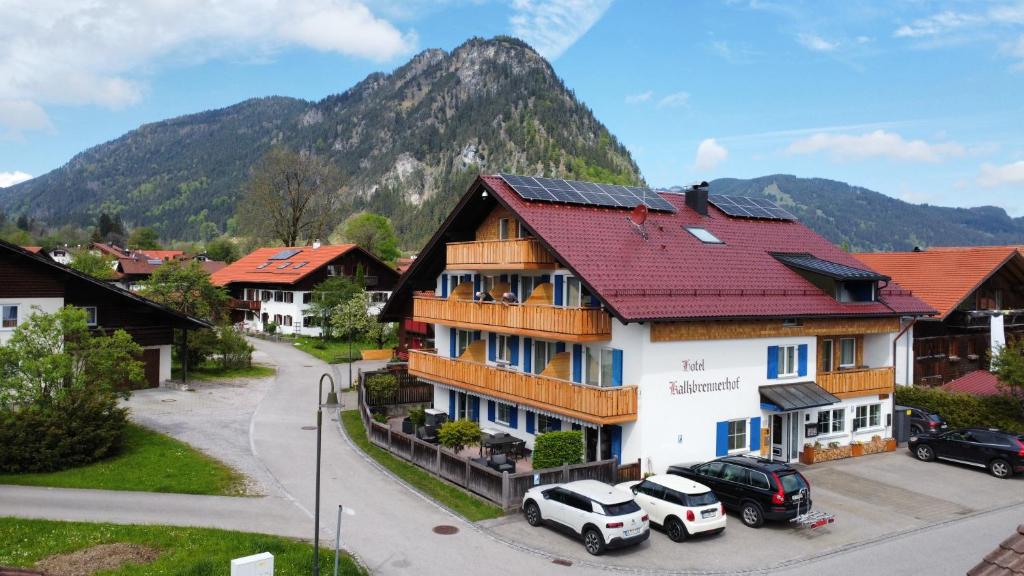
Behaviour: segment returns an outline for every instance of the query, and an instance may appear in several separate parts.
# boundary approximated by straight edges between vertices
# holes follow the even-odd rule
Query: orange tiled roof
[[[21,246],[21,248],[29,252],[34,254],[38,254],[42,252],[42,247],[38,246]]]
[[[160,259],[166,261],[184,256],[184,252],[180,250],[137,250],[148,258],[155,259]]]
[[[943,319],[952,311],[983,282],[1012,257],[1022,257],[1016,246],[997,246],[993,247],[951,247],[933,248],[917,252],[859,253],[853,255],[871,268],[892,277],[893,282],[912,291],[914,295],[928,303],[939,311],[939,319]]]
[[[216,285],[223,286],[234,282],[289,284],[297,282],[341,255],[356,247],[355,243],[354,244],[323,245],[315,249],[311,246],[291,247],[271,247],[258,249],[237,261],[211,274],[211,281]],[[270,260],[271,257],[286,250],[295,250],[300,251],[286,260]],[[301,262],[308,263],[298,268],[294,267]],[[290,264],[284,268],[279,267],[286,263]],[[264,263],[269,263],[261,268]]]

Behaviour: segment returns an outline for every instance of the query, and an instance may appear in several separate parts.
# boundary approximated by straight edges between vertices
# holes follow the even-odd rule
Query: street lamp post
[[[315,523],[313,561],[313,576],[320,576],[319,555],[319,540],[320,488],[321,464],[322,424],[322,410],[325,405],[329,407],[336,407],[338,403],[335,391],[333,378],[325,372],[320,379],[318,393],[317,428],[316,472],[315,485],[315,500],[314,523]],[[323,388],[324,378],[330,382],[331,387],[326,404],[323,400]]]

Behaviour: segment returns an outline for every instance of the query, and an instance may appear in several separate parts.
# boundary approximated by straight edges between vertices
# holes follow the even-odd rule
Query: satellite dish
[[[636,226],[642,226],[645,222],[648,216],[649,211],[646,204],[638,204],[631,212],[629,218]]]

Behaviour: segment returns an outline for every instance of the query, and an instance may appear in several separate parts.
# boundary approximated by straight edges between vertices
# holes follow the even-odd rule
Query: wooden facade
[[[816,383],[827,391],[840,398],[849,398],[880,394],[889,394],[894,392],[895,375],[894,368],[889,367],[873,368],[845,370],[823,373],[819,373],[816,378]]]
[[[442,324],[470,330],[491,331],[555,340],[582,342],[607,340],[611,338],[611,317],[605,310],[593,308],[569,308],[546,305],[516,304],[505,304],[498,302],[484,302],[452,298],[444,299],[434,297],[416,296],[414,300],[413,317],[415,321]]]
[[[409,354],[409,373],[418,377],[464,390],[537,408],[596,424],[619,424],[636,420],[638,403],[636,386],[627,386],[604,388],[585,385],[543,376],[502,369],[485,364],[441,357],[435,354],[411,350]]]
[[[501,270],[529,270],[554,269],[558,266],[555,259],[538,240],[531,238],[520,238],[507,240],[492,240],[448,243],[446,249],[446,259],[448,269]]]
[[[885,318],[855,318],[799,319],[788,323],[782,320],[718,320],[683,322],[659,322],[651,325],[651,338],[653,342],[732,339],[800,336],[856,335],[882,333],[897,333],[900,329],[898,318],[889,317]]]

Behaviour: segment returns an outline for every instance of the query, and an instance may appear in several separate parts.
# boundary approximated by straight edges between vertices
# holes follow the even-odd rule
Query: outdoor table
[[[481,456],[485,447],[489,452],[488,456],[498,453],[509,454],[516,460],[521,454],[521,450],[525,445],[525,440],[516,437],[508,434],[504,434],[499,436],[484,437],[481,442]]]

